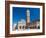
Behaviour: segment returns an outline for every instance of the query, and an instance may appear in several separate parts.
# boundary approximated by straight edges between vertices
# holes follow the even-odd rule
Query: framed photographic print
[[[45,28],[44,30],[45,26],[45,8],[44,3],[40,3],[32,2],[24,2],[10,1],[6,1],[5,4],[5,18],[6,16],[5,21],[5,36],[8,37],[14,37],[23,36],[27,36],[40,35],[44,35],[45,33]]]

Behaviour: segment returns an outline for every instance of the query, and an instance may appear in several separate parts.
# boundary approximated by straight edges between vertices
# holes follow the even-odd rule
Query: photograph
[[[13,18],[12,19],[13,23],[12,21],[12,27],[13,31],[16,30],[21,31],[19,30],[23,31],[21,30],[25,31],[24,30],[36,29],[40,29],[40,8],[30,8],[18,7],[13,7],[13,11],[12,16]]]

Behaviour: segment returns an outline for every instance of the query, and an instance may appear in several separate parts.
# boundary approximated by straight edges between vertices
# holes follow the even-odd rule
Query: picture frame
[[[44,3],[37,3],[37,2],[19,2],[19,1],[5,1],[5,37],[34,36],[34,35],[44,35],[45,34],[45,29],[44,28],[45,28],[45,4]],[[29,27],[32,28],[30,31],[21,31],[20,33],[19,31],[12,31],[12,26],[11,26],[12,25],[12,21],[14,22],[16,19],[14,21],[12,20],[12,16],[11,16],[13,14],[13,18],[15,18],[14,14],[16,15],[16,18],[18,15],[17,16],[18,12],[17,13],[14,13],[14,11],[13,10],[15,10],[15,12],[16,12],[16,10],[18,10],[17,7],[20,7],[21,9],[24,7],[24,9],[29,9],[29,8],[31,9],[31,8],[39,8],[40,9],[40,14],[38,13],[40,17],[39,18],[40,18],[40,22],[39,23],[40,23],[40,26],[39,29],[35,27],[33,27],[33,28],[32,27]],[[29,17],[26,19],[26,25],[29,25],[30,23],[27,23],[27,21],[29,22],[30,20],[27,20]],[[36,16],[38,11],[39,12],[38,9],[37,12],[35,10],[34,13]],[[28,14],[26,17],[30,15],[29,13]],[[33,22],[33,24],[37,21]],[[29,10],[26,11],[29,12]],[[23,24],[24,24],[24,21],[23,21]],[[25,27],[26,28],[29,26]],[[36,12],[36,14],[35,13]],[[22,8],[21,7],[22,7]],[[31,7],[31,8],[30,7]],[[19,9],[20,10],[20,9]],[[22,11],[22,10],[21,10]],[[24,12],[24,11],[23,11]],[[25,13],[24,13],[25,14]],[[33,13],[32,13],[33,14]],[[21,16],[21,15],[20,16]],[[41,15],[42,15],[42,16]],[[25,16],[24,16],[25,17]],[[35,17],[35,16],[34,16]],[[37,16],[36,17],[37,17]],[[22,17],[21,17],[22,18]],[[19,19],[19,18],[18,19]],[[13,27],[14,28],[14,27]],[[34,30],[35,29],[35,30]],[[22,33],[21,33],[22,32]]]

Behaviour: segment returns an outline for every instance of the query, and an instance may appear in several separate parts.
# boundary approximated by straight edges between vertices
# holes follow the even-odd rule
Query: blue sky
[[[13,16],[12,14],[13,18],[12,17],[13,20],[13,24],[18,22],[18,20],[19,22],[21,18],[22,19],[26,20],[26,12],[28,8],[30,11],[30,18],[31,22],[35,20],[40,19],[40,8],[30,8],[18,7],[13,7]]]

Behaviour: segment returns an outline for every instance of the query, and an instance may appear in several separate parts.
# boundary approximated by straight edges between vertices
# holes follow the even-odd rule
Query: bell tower
[[[30,25],[30,10],[28,8],[26,12],[27,16],[26,14],[27,18],[27,19],[26,22],[27,20],[27,25]]]

